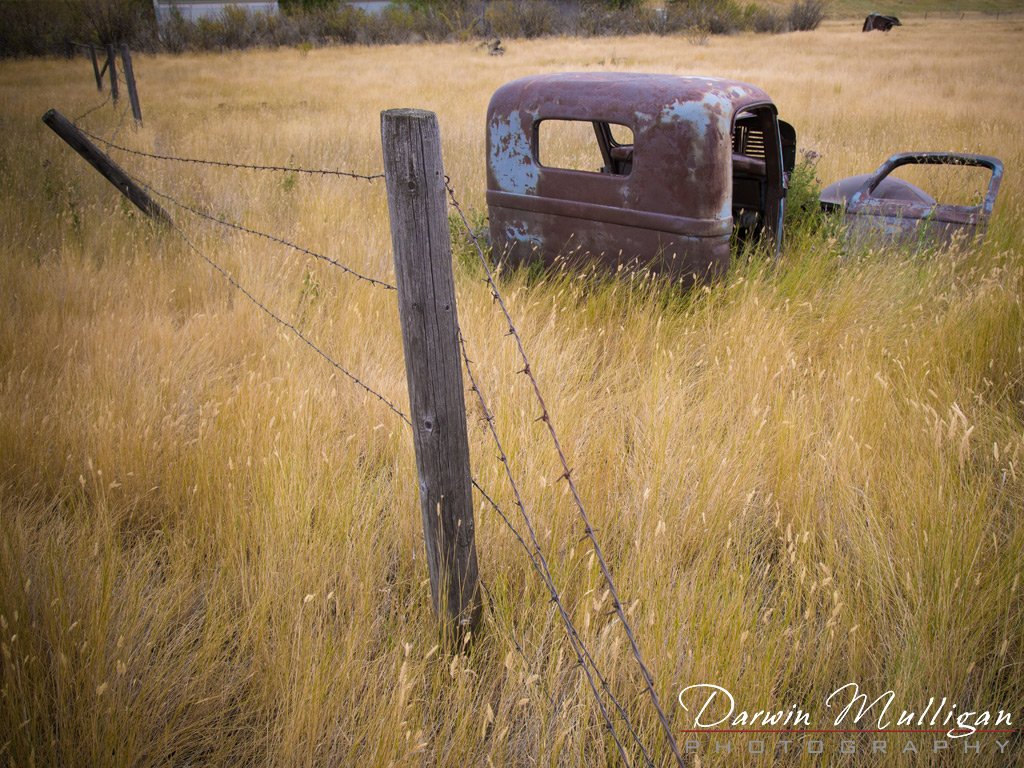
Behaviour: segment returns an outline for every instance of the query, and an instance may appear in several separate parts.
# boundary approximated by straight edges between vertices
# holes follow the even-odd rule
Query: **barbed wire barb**
[[[682,768],[685,764],[676,743],[667,715],[662,707],[654,685],[653,677],[645,663],[631,626],[626,616],[611,573],[597,538],[593,533],[587,513],[575,483],[572,479],[570,469],[552,420],[548,418],[545,424],[563,469],[570,494],[581,518],[619,618],[655,709],[667,742],[678,765]],[[446,187],[452,206],[461,220],[474,246],[490,287],[510,329],[510,334],[514,340],[527,377],[543,412],[549,413],[538,383],[530,368],[530,363],[524,344],[498,287],[479,240],[460,205],[450,181],[446,179]]]

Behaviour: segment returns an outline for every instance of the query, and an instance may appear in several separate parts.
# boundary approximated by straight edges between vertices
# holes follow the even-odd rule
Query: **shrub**
[[[820,206],[821,183],[816,174],[819,156],[816,152],[805,150],[791,172],[788,185],[784,223],[784,229],[788,236],[795,236],[800,232],[812,233],[818,231],[827,220]]]
[[[149,49],[155,46],[155,18],[152,3],[145,0],[39,0],[31,2],[0,2],[0,56],[39,55],[65,52],[65,41],[90,42],[102,44],[128,42],[136,49]]]
[[[808,31],[816,29],[824,19],[826,8],[826,0],[794,0],[788,14],[789,27],[795,31]]]
[[[259,13],[250,13],[238,6],[225,7],[223,12],[216,17],[199,19],[194,26],[189,25],[184,28],[188,47],[206,50],[241,49],[260,46],[272,46],[282,44],[295,44],[301,41],[299,36],[293,33],[294,27],[287,18]]]
[[[78,0],[77,4],[88,27],[94,32],[90,37],[103,44],[135,41],[153,29],[155,17],[152,3],[145,0]]]
[[[476,0],[406,0],[405,5],[411,10],[413,25],[419,33],[430,40],[457,39],[468,39],[475,34],[482,34],[485,30],[481,28],[483,19],[483,6]]]
[[[185,21],[178,8],[172,8],[170,18],[165,22],[160,34],[160,39],[165,49],[171,52],[179,53],[189,48],[194,26]]]
[[[706,26],[702,26],[698,24],[688,27],[683,30],[687,40],[691,45],[700,46],[704,46],[708,45],[710,37],[710,32]]]
[[[22,55],[41,55],[62,50],[64,39],[87,39],[81,33],[85,25],[79,9],[55,0],[48,2],[44,0],[38,3],[0,2],[0,56],[7,57]]]
[[[753,31],[760,33],[776,34],[786,32],[790,27],[788,17],[784,15],[775,9],[769,8],[759,8],[753,16]]]
[[[331,10],[338,7],[338,0],[279,0],[279,6],[282,12],[291,15]]]
[[[669,15],[673,26],[678,29],[690,30],[695,28],[705,30],[711,34],[731,34],[749,26],[749,11],[734,0],[670,0]]]
[[[361,42],[360,37],[360,31],[368,20],[368,15],[356,8],[350,7],[343,7],[330,10],[323,10],[309,16],[315,24],[316,34],[324,41],[347,43]]]
[[[533,38],[558,33],[561,27],[558,9],[550,3],[542,0],[535,2],[525,3],[514,0],[497,0],[488,4],[485,14],[485,20],[491,33],[500,37],[516,37]]]

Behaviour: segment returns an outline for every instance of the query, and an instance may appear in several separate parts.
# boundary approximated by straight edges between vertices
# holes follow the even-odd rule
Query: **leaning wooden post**
[[[464,396],[445,184],[439,129],[435,113],[401,108],[381,113],[382,142],[398,296],[427,559],[434,607],[440,616],[452,620],[458,630],[474,629],[481,613],[474,531],[472,492]]]
[[[116,52],[113,44],[108,44],[106,47],[108,59],[107,60],[107,68],[109,72],[110,89],[112,101],[116,104],[119,99],[119,87],[117,75],[116,60]]]
[[[126,44],[121,44],[120,49],[121,57],[130,104],[134,120],[137,125],[142,125],[142,117],[130,51]]]
[[[139,209],[155,220],[169,224],[173,221],[163,208],[158,204],[109,157],[99,149],[70,122],[56,110],[50,109],[42,118],[43,122],[106,178]]]
[[[102,72],[97,61],[96,47],[89,43],[89,51],[97,88],[101,93],[103,89]]]

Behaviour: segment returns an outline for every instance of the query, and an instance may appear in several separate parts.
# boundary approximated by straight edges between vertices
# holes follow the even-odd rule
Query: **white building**
[[[184,20],[193,22],[203,18],[218,17],[222,15],[226,7],[236,6],[250,13],[260,13],[276,15],[279,11],[279,5],[277,0],[237,0],[233,2],[226,2],[222,0],[153,0],[158,25],[163,27],[171,18],[175,9]]]

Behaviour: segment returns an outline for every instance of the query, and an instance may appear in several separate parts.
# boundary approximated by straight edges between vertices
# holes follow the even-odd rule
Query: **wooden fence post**
[[[481,613],[474,531],[473,506],[464,395],[445,183],[437,115],[423,110],[400,109],[381,112],[381,133],[399,305],[424,532],[433,606],[444,622],[450,619],[458,630],[473,630]]]
[[[43,122],[97,170],[138,208],[155,220],[170,224],[172,220],[163,208],[158,204],[138,185],[110,158],[98,148],[69,121],[56,110],[50,109],[42,118]]]
[[[123,43],[120,47],[121,57],[130,104],[134,120],[137,125],[142,125],[142,117],[141,110],[130,51],[128,45]]]
[[[113,44],[106,45],[107,55],[107,67],[109,71],[110,88],[112,101],[116,104],[119,99],[119,87],[117,75],[116,60],[116,52]]]
[[[99,66],[97,58],[96,49],[95,45],[89,44],[89,51],[95,77],[97,89],[98,91],[102,92],[103,88],[102,75],[103,74]]]

